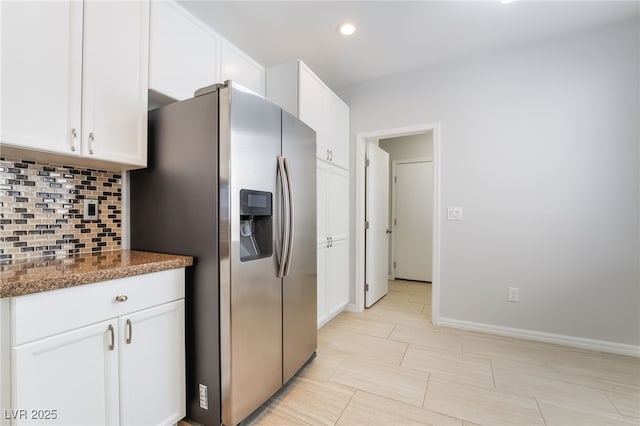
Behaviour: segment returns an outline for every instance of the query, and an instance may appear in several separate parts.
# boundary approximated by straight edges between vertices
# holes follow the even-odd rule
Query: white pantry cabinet
[[[220,43],[221,37],[203,24],[175,2],[169,1],[153,1],[150,7],[150,43],[149,66],[149,89],[162,94],[176,100],[183,100],[193,97],[195,90],[220,82]]]
[[[318,209],[317,221],[318,245],[318,326],[321,326],[343,310],[348,301],[349,277],[349,255],[348,251],[349,241],[348,206],[349,177],[348,171],[319,160],[317,160],[317,205],[325,207]]]
[[[349,288],[348,284],[349,270],[349,256],[348,249],[349,244],[348,240],[329,240],[322,244],[318,244],[317,271],[318,287],[318,318],[317,323],[319,328],[321,327],[342,311],[349,301]]]
[[[349,164],[348,156],[349,136],[349,107],[315,75],[311,69],[301,61],[295,61],[274,66],[267,69],[267,79],[266,96],[281,107],[299,118],[315,130],[317,134],[317,158],[348,170]]]
[[[43,411],[28,411],[14,420],[13,425],[32,424],[62,425],[69,424],[105,425],[110,424],[173,424],[185,416],[184,291],[184,270],[182,268],[19,297],[11,298],[12,344],[12,413],[28,407]]]
[[[1,143],[5,155],[17,154],[23,158],[52,159],[69,158],[76,164],[103,164],[120,165],[124,169],[146,166],[146,154],[149,6],[148,1],[124,2],[63,1],[53,2],[38,1],[34,2],[2,2],[2,60]]]

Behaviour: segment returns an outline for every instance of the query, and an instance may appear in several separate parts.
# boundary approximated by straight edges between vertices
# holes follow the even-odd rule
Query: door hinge
[[[365,167],[369,167],[370,163],[370,161],[367,157],[365,160]]]
[[[369,284],[367,283],[365,283],[365,291],[369,291]]]
[[[365,229],[369,229],[370,226],[369,221],[365,221]]]
[[[398,219],[394,218],[394,225],[397,225],[397,220]]]
[[[396,261],[394,261],[393,263],[393,267],[395,270],[396,266]]]
[[[394,183],[397,183],[397,176],[394,176]]]

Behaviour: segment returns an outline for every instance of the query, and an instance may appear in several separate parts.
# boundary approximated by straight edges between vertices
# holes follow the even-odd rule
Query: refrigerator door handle
[[[287,276],[290,268],[293,251],[293,246],[295,230],[295,206],[292,181],[291,172],[289,165],[288,159],[284,157],[284,166],[286,174],[288,191],[289,205],[289,231],[287,248],[288,254],[286,258],[286,263],[284,271],[284,276]]]
[[[290,208],[289,197],[288,180],[286,176],[286,172],[284,158],[281,156],[277,156],[278,170],[277,174],[280,184],[280,190],[283,204],[284,204],[282,212],[284,227],[282,230],[281,241],[281,254],[278,267],[277,278],[282,278],[285,274],[285,266],[289,253],[288,246],[289,242],[290,220]]]

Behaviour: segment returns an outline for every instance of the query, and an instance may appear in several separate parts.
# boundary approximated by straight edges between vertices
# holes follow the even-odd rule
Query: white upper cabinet
[[[266,95],[271,100],[312,127],[317,132],[317,158],[345,169],[349,168],[349,107],[314,74],[302,61],[297,61],[278,65],[267,69],[267,80]]]
[[[205,26],[182,8],[171,2],[158,1],[151,3],[150,28],[149,89],[153,90],[176,100],[184,100],[192,97],[197,89],[220,82],[220,36]]]
[[[223,39],[221,45],[221,81],[232,80],[260,95],[265,96],[265,68],[255,61],[227,40]]]
[[[75,163],[98,164],[117,164],[126,169],[146,166],[146,138],[148,70],[149,5],[147,1],[119,2],[42,1],[38,2],[2,2],[2,85],[1,140],[3,148],[16,149],[23,158],[29,158],[32,151],[76,157]],[[48,159],[40,154],[37,159]]]
[[[38,150],[75,155],[80,155],[79,143],[81,127],[81,94],[83,7],[82,2],[12,2],[0,2],[1,14],[1,49],[2,53],[0,137],[3,144],[28,147]]]
[[[84,22],[84,63],[82,125],[83,154],[96,159],[140,166],[146,166],[147,152],[147,117],[148,59],[149,3],[144,1],[126,2],[97,2],[89,1],[85,3]]]

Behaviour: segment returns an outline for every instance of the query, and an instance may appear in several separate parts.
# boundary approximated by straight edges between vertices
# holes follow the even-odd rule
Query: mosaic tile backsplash
[[[122,198],[122,175],[101,170],[87,169],[70,166],[47,164],[23,160],[16,160],[0,157],[0,263],[7,263],[15,260],[62,257],[83,253],[117,250],[121,248]],[[87,220],[84,216],[84,202],[86,198],[99,200],[97,220]]]

